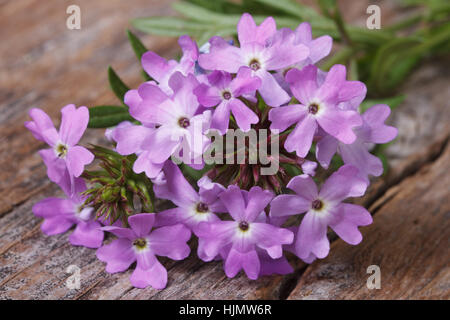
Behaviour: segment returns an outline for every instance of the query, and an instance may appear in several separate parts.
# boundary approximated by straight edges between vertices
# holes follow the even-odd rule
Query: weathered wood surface
[[[48,6],[37,0],[0,1],[0,38],[4,41],[0,49],[0,188],[0,299],[219,299],[340,298],[448,298],[449,287],[448,254],[448,203],[449,177],[447,148],[450,93],[448,89],[449,76],[445,72],[450,67],[450,61],[433,61],[422,66],[404,87],[407,99],[390,121],[401,129],[399,137],[388,151],[393,166],[388,176],[375,182],[367,196],[358,201],[376,212],[374,225],[362,229],[365,238],[361,246],[353,247],[338,240],[334,243],[329,258],[307,266],[293,259],[296,271],[293,275],[264,277],[253,282],[240,275],[233,279],[226,278],[219,263],[201,263],[194,255],[182,262],[162,261],[169,268],[169,283],[165,291],[133,289],[128,280],[131,271],[113,275],[105,273],[104,264],[96,259],[94,250],[68,245],[68,234],[50,237],[43,235],[40,230],[41,220],[31,214],[32,205],[43,198],[62,194],[46,178],[45,168],[36,152],[45,145],[34,140],[22,125],[31,106],[44,108],[55,120],[59,119],[59,108],[66,104],[91,105],[116,103],[108,88],[106,74],[107,65],[111,64],[131,87],[139,83],[139,68],[124,32],[132,17],[169,14],[169,1],[119,0],[76,1],[82,7],[82,30],[69,31],[65,25],[65,10],[71,1],[57,1]],[[147,47],[169,58],[176,51],[173,39],[144,36]],[[368,291],[365,286],[367,265],[379,263],[382,274],[382,290]],[[67,277],[66,269],[71,264],[81,268],[81,290],[68,290],[65,284]],[[101,131],[89,131],[84,141],[101,140]]]

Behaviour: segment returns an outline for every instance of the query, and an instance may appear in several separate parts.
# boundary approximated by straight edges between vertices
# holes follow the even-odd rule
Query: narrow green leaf
[[[139,62],[140,63],[141,63],[141,59],[143,54],[148,51],[148,50],[138,37],[129,30],[127,30],[127,34],[131,45],[134,51]],[[146,70],[141,70],[141,72],[145,80],[147,81],[154,80],[144,71]]]
[[[295,16],[303,20],[307,20],[311,21],[315,19],[324,19],[319,13],[310,7],[290,0],[255,0],[262,4],[267,5],[280,10],[284,12],[289,15]]]
[[[118,124],[123,121],[135,121],[128,112],[128,108],[124,106],[108,106],[105,105],[101,106],[97,106],[89,108],[89,115],[90,117],[88,125],[89,128],[106,128],[114,126]]]
[[[103,105],[99,105],[101,106],[97,106],[89,108],[89,113],[90,117],[95,117],[106,116],[121,113],[128,112],[128,108],[124,106]]]
[[[111,89],[119,99],[123,102],[124,102],[124,97],[126,92],[130,90],[120,78],[116,73],[111,66],[109,66],[108,71],[108,77]]]
[[[127,35],[134,52],[135,52],[136,56],[138,59],[140,61],[143,54],[149,50],[145,47],[145,46],[136,35],[129,30],[127,30]]]
[[[107,128],[115,126],[124,121],[135,121],[128,112],[122,112],[124,113],[119,113],[105,116],[91,117],[89,120],[88,127],[91,128]]]

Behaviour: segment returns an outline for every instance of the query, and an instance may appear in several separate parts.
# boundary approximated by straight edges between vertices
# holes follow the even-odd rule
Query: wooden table
[[[449,177],[450,171],[449,121],[450,117],[449,60],[427,61],[416,71],[402,89],[407,95],[406,101],[400,106],[390,121],[400,129],[399,137],[388,151],[392,167],[388,175],[375,181],[366,196],[358,201],[374,213],[374,224],[361,229],[365,240],[355,248],[339,240],[333,241],[330,256],[309,266],[293,259],[295,271],[293,275],[263,277],[256,281],[247,280],[242,274],[229,280],[223,272],[221,263],[203,263],[192,254],[187,260],[179,262],[163,261],[169,270],[168,288],[160,291],[149,288],[143,290],[132,288],[128,279],[131,271],[111,276],[104,271],[104,264],[96,259],[94,250],[70,246],[67,234],[47,238],[40,230],[41,219],[34,217],[31,211],[32,205],[43,198],[62,194],[57,187],[48,181],[44,164],[36,152],[44,147],[22,126],[31,107],[44,108],[56,122],[60,118],[59,109],[69,103],[91,106],[116,102],[108,87],[106,69],[110,63],[132,88],[139,84],[139,66],[127,41],[125,31],[132,17],[170,14],[169,1],[141,0],[52,1],[51,5],[37,0],[0,0],[0,158],[0,299],[287,299],[448,299],[450,291],[449,249],[450,227]],[[159,38],[146,35],[143,39],[148,48],[170,58],[177,51],[174,39]],[[67,30],[65,8],[74,3],[80,5],[82,12],[82,30]],[[381,289],[369,290],[366,286],[368,265],[379,265],[381,272]],[[66,286],[68,265],[77,265],[81,270],[81,288],[69,290]],[[83,141],[102,141],[103,132],[90,130]]]

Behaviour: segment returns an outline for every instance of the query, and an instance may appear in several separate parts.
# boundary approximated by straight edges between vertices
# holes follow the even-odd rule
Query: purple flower
[[[199,60],[199,64],[203,69],[212,70],[220,70],[232,73],[237,73],[242,66],[250,67],[252,74],[260,78],[262,82],[259,91],[265,102],[270,106],[277,107],[289,101],[290,97],[280,86],[274,77],[269,71],[276,71],[290,66],[307,58],[309,54],[309,50],[305,45],[282,41],[282,37],[273,37],[275,27],[275,23],[272,18],[265,22],[255,31],[255,24],[252,17],[248,14],[244,14],[238,24],[238,36],[240,40],[240,47],[236,47],[231,45],[221,37],[214,37],[210,39],[211,47],[209,53],[200,55]]]
[[[104,233],[98,228],[102,227],[98,221],[93,220],[94,209],[90,207],[82,207],[85,199],[80,193],[86,190],[86,186],[83,179],[77,177],[74,181],[74,191],[73,195],[69,195],[70,185],[70,181],[62,185],[65,185],[66,198],[48,198],[41,201],[33,206],[32,211],[36,216],[44,218],[44,222],[41,226],[41,230],[47,235],[53,235],[65,232],[74,225],[76,225],[74,232],[69,236],[69,240],[72,245],[89,247],[90,248],[99,248],[102,244]]]
[[[34,108],[28,112],[33,121],[28,121],[24,124],[32,133],[36,139],[45,142],[52,148],[38,151],[47,167],[47,173],[50,180],[61,185],[66,175],[67,170],[71,179],[78,177],[83,173],[85,165],[90,164],[94,159],[94,155],[85,148],[77,145],[87,127],[89,120],[89,113],[87,107],[81,107],[76,109],[75,105],[71,104],[61,109],[62,118],[59,133],[55,128],[51,120],[47,114],[40,109]]]
[[[347,144],[353,143],[356,138],[353,128],[362,124],[361,116],[355,110],[344,110],[338,107],[339,103],[350,100],[360,95],[361,91],[365,91],[365,86],[359,81],[346,81],[346,66],[336,65],[331,68],[324,81],[320,84],[318,80],[317,66],[309,65],[301,70],[293,69],[287,73],[286,80],[291,86],[291,90],[300,103],[279,108],[273,109],[269,112],[269,119],[272,123],[270,128],[283,131],[292,125],[297,124],[285,141],[284,147],[290,152],[295,151],[299,157],[305,157],[309,151],[316,132],[320,128],[340,141]]]
[[[198,80],[191,74],[186,77],[177,71],[170,79],[169,84],[175,93],[169,97],[156,85],[149,83],[142,84],[138,90],[130,90],[125,96],[125,102],[130,108],[131,115],[136,119],[149,126],[157,126],[153,133],[147,135],[141,144],[142,153],[138,157],[134,165],[134,171],[138,173],[145,172],[149,178],[155,178],[159,173],[167,159],[172,155],[178,156],[181,148],[183,152],[183,160],[187,159],[188,164],[201,164],[202,153],[211,141],[205,134],[209,128],[211,112],[202,110],[193,91],[198,85]]]
[[[286,186],[295,192],[295,195],[279,195],[271,202],[270,216],[276,218],[305,213],[296,235],[295,248],[296,255],[308,263],[317,258],[323,258],[327,256],[329,251],[329,241],[327,237],[327,229],[329,225],[345,242],[354,245],[359,244],[363,237],[357,227],[372,224],[372,217],[366,209],[360,206],[341,202],[347,198],[361,196],[365,193],[367,182],[357,176],[358,169],[350,165],[344,165],[336,172],[331,175],[323,185],[319,192],[312,178],[306,175],[295,176]]]
[[[398,130],[393,127],[383,124],[391,112],[389,106],[380,104],[373,106],[362,115],[363,125],[354,129],[357,139],[351,144],[345,144],[328,135],[323,136],[317,143],[316,148],[316,157],[322,167],[327,168],[333,156],[337,151],[341,156],[344,162],[352,165],[359,169],[359,176],[368,181],[368,175],[380,176],[383,171],[383,166],[381,160],[369,152],[369,145],[373,143],[382,144],[392,141],[397,136]]]
[[[203,249],[207,257],[202,260],[209,261],[219,254],[223,255],[225,262],[224,268],[227,277],[234,277],[242,268],[250,279],[257,279],[261,271],[261,262],[256,248],[264,250],[272,260],[282,258],[282,245],[292,243],[294,234],[288,230],[274,226],[266,222],[264,209],[274,196],[271,192],[254,186],[248,191],[242,191],[236,186],[230,186],[227,190],[220,194],[220,198],[234,220],[230,221],[201,222],[194,231],[197,236],[205,241]]]
[[[197,45],[189,36],[185,35],[179,38],[178,42],[183,51],[183,55],[179,62],[174,60],[168,61],[153,52],[149,51],[144,54],[143,55],[141,60],[143,68],[150,76],[158,82],[160,88],[167,94],[173,94],[173,88],[169,85],[169,81],[172,75],[176,72],[180,72],[186,76],[191,73],[194,73],[196,63],[199,54]]]
[[[296,28],[295,32],[288,28],[284,28],[278,31],[277,36],[283,38],[283,41],[290,41],[296,44],[303,44],[308,47],[310,53],[307,59],[278,71],[275,75],[277,80],[285,90],[289,92],[289,86],[285,81],[284,76],[290,69],[295,68],[302,69],[303,67],[311,64],[315,64],[324,58],[330,53],[332,46],[332,39],[330,36],[326,35],[313,39],[312,34],[311,25],[307,22],[303,22]]]
[[[178,207],[157,213],[156,226],[164,226],[182,223],[192,231],[200,223],[205,221],[209,222],[221,220],[214,213],[222,213],[227,211],[218,196],[226,189],[218,183],[212,183],[206,175],[198,181],[199,192],[196,192],[184,177],[179,167],[171,161],[167,161],[163,169],[166,181],[164,185],[154,185],[154,192],[158,198],[167,199],[173,202]],[[204,241],[200,238],[198,248],[198,256],[201,258],[206,258],[203,248]]]
[[[208,107],[217,106],[212,117],[211,128],[218,129],[222,135],[226,133],[229,124],[230,112],[232,113],[239,128],[245,132],[249,131],[251,124],[258,123],[259,119],[257,115],[251,110],[238,98],[243,95],[248,94],[253,94],[261,86],[261,80],[257,77],[253,77],[251,69],[247,67],[241,67],[238,72],[236,78],[232,79],[231,74],[221,71],[214,71],[208,77],[209,82],[212,86],[204,84],[200,84],[194,91],[198,98],[198,100],[203,106]]]
[[[190,239],[191,233],[186,227],[181,224],[159,228],[152,230],[155,222],[155,214],[148,214],[144,213],[135,215],[129,217],[128,222],[131,229],[111,226],[104,227],[101,229],[110,232],[119,238],[98,249],[97,254],[98,259],[107,263],[106,267],[106,271],[110,273],[122,272],[129,268],[133,262],[137,261],[136,267],[130,278],[131,284],[138,288],[144,288],[150,285],[156,289],[164,289],[167,283],[167,271],[156,258],[156,255],[169,257],[174,260],[183,260],[189,255],[190,249],[186,242]]]

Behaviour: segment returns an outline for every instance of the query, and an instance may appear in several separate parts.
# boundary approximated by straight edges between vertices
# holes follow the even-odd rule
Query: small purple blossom
[[[179,38],[178,42],[183,51],[183,55],[179,62],[174,60],[168,61],[155,53],[150,51],[147,52],[143,55],[141,60],[143,68],[150,76],[158,82],[160,89],[169,95],[173,93],[173,88],[169,85],[169,81],[172,75],[177,72],[181,72],[185,77],[189,74],[194,73],[197,60],[199,55],[199,51],[197,45],[190,37],[185,35]]]
[[[240,68],[244,66],[248,67],[252,70],[252,74],[261,79],[261,86],[259,91],[265,102],[270,106],[277,107],[289,101],[291,97],[280,86],[274,77],[269,71],[276,71],[293,65],[307,58],[309,54],[309,50],[304,44],[294,44],[291,42],[286,42],[280,37],[274,37],[276,28],[274,20],[270,17],[257,28],[253,19],[249,14],[244,14],[238,24],[238,36],[240,40],[240,47],[233,46],[220,37],[213,37],[210,41],[211,46],[209,53],[200,55],[199,59],[199,63],[202,68],[208,70],[219,70],[231,73],[237,73]]]
[[[295,151],[299,157],[305,157],[308,153],[317,130],[321,128],[326,132],[342,142],[348,144],[353,143],[356,138],[353,128],[362,124],[361,116],[355,110],[344,110],[338,107],[339,103],[350,100],[366,89],[363,83],[356,81],[346,81],[346,68],[341,65],[336,65],[331,68],[323,83],[319,84],[317,67],[310,65],[301,70],[293,69],[287,73],[286,80],[291,85],[291,90],[300,103],[270,110],[269,119],[272,123],[270,128],[284,131],[292,125],[297,124],[286,140],[284,146],[289,153]]]
[[[47,167],[47,173],[50,180],[59,184],[63,183],[67,171],[71,179],[78,177],[83,173],[85,166],[91,163],[94,159],[94,155],[85,148],[77,145],[85,131],[89,121],[89,113],[87,107],[80,107],[76,109],[75,105],[71,104],[66,106],[61,110],[62,116],[62,121],[58,133],[48,115],[40,109],[34,108],[30,110],[29,114],[32,120],[25,123],[26,128],[30,130],[36,139],[45,142],[52,148],[38,151]]]
[[[209,138],[205,135],[210,125],[211,112],[207,110],[202,110],[193,91],[199,85],[194,75],[183,76],[180,72],[176,72],[170,79],[169,84],[175,94],[168,96],[156,85],[149,83],[142,84],[138,90],[130,90],[125,96],[125,102],[130,108],[131,115],[136,119],[147,125],[157,126],[153,133],[149,134],[141,144],[142,152],[135,163],[134,168],[136,173],[145,172],[149,178],[155,178],[159,173],[167,159],[172,155],[178,155],[177,151],[183,148],[183,152],[189,151],[188,155],[183,154],[183,160],[186,155],[195,164],[201,159],[203,152],[210,142]]]
[[[390,108],[386,105],[379,104],[371,107],[362,115],[363,125],[354,129],[355,134],[358,138],[351,144],[345,144],[339,141],[330,135],[326,135],[319,139],[316,148],[316,157],[323,168],[327,168],[333,156],[337,151],[343,159],[344,163],[352,165],[359,169],[359,176],[368,181],[368,175],[379,176],[383,173],[383,165],[380,159],[369,152],[369,144],[382,144],[390,142],[397,136],[398,130],[392,126],[388,126],[384,124],[390,113]]]
[[[70,188],[70,183],[65,183],[65,188],[66,198],[47,198],[34,205],[32,209],[33,213],[38,217],[44,218],[44,222],[41,226],[41,230],[47,235],[53,235],[63,233],[70,229],[73,225],[77,225],[69,237],[70,244],[77,246],[84,246],[90,248],[99,248],[102,244],[104,233],[100,229],[101,226],[99,222],[94,220],[94,208],[83,206],[85,197],[80,194],[87,189],[83,179],[77,177],[74,181],[74,192],[71,196],[69,192]]]
[[[219,254],[223,255],[225,262],[224,267],[227,277],[234,277],[242,268],[250,279],[257,279],[261,270],[261,262],[256,248],[264,250],[273,259],[278,259],[282,257],[282,245],[289,244],[293,241],[293,233],[286,229],[276,227],[266,222],[265,208],[273,198],[273,194],[269,191],[254,186],[248,191],[241,190],[236,186],[231,186],[221,194],[220,198],[234,221],[223,221],[203,222],[198,225],[194,232],[201,239],[205,241],[203,248],[206,256],[203,260],[210,261]]]
[[[349,197],[355,197],[363,195],[367,187],[367,182],[358,177],[358,169],[350,165],[345,165],[330,176],[319,191],[315,183],[310,176],[304,175],[296,176],[288,183],[287,187],[296,193],[292,195],[279,195],[271,202],[270,217],[277,218],[299,214],[306,213],[296,234],[295,251],[298,257],[309,263],[316,258],[323,258],[328,255],[330,244],[327,235],[328,225],[346,242],[353,245],[357,244],[363,239],[358,227],[372,224],[372,218],[369,212],[362,206],[341,202]]]
[[[208,80],[211,86],[204,84],[200,84],[194,91],[197,96],[200,103],[206,107],[212,107],[217,106],[214,111],[211,122],[211,128],[218,129],[221,134],[225,134],[229,126],[230,113],[232,113],[239,128],[245,132],[249,131],[251,124],[258,123],[259,119],[257,115],[251,110],[238,98],[247,94],[254,94],[261,84],[261,80],[257,77],[252,76],[252,72],[250,68],[246,67],[241,67],[233,80],[231,74],[221,71],[214,71],[208,75]]]
[[[221,220],[217,217],[216,213],[223,213],[227,210],[218,196],[226,189],[221,185],[213,182],[206,176],[202,178],[197,182],[200,191],[196,192],[184,177],[180,169],[171,161],[167,161],[164,166],[163,170],[165,177],[167,183],[160,185],[155,185],[154,190],[156,195],[160,198],[172,201],[178,207],[171,209],[165,210],[157,214],[156,226],[164,226],[182,223],[191,230],[194,230],[197,225],[202,222],[212,222]],[[203,245],[204,241],[200,238],[198,248],[198,257],[205,258],[206,256],[203,250]]]
[[[97,250],[97,258],[106,263],[106,271],[110,273],[122,272],[129,268],[132,263],[137,261],[136,267],[130,278],[132,285],[138,288],[143,288],[150,286],[156,289],[162,289],[166,287],[167,281],[167,271],[156,258],[156,256],[164,256],[174,260],[183,260],[189,255],[190,249],[186,242],[191,238],[191,233],[186,227],[181,224],[153,229],[155,222],[155,214],[141,213],[129,217],[128,222],[131,228],[124,228],[112,226],[103,227],[102,230],[110,232],[119,238],[106,245]]]

